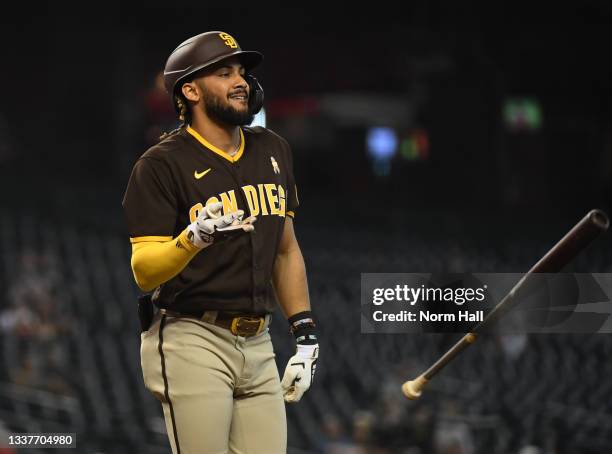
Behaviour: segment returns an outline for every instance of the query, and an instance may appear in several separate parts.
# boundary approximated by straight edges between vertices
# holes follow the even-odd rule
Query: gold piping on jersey
[[[139,237],[130,237],[130,243],[149,242],[163,242],[171,240],[174,237],[170,236],[143,236]]]
[[[244,151],[245,145],[245,139],[241,128],[239,128],[240,138],[240,145],[238,150],[236,154],[232,156],[209,142],[190,126],[187,126],[187,132],[189,133],[205,147],[215,153],[233,163],[239,160],[242,155]]]
[[[287,211],[286,214],[292,218],[296,217],[295,216],[295,213],[292,211]]]

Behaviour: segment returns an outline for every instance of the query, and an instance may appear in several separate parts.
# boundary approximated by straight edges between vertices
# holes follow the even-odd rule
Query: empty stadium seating
[[[494,243],[467,238],[447,238],[433,232],[422,231],[407,235],[398,230],[377,238],[364,230],[346,230],[335,238],[321,239],[316,226],[299,226],[298,230],[307,263],[311,298],[321,329],[321,354],[314,385],[300,404],[287,406],[289,441],[294,453],[322,452],[323,421],[333,415],[350,434],[357,411],[366,410],[374,415],[372,442],[395,453],[418,443],[409,436],[417,425],[416,418],[429,408],[434,417],[431,427],[445,421],[460,421],[470,428],[477,453],[513,453],[528,442],[542,446],[555,445],[558,453],[612,453],[612,338],[605,335],[529,335],[525,349],[515,358],[507,356],[496,337],[480,341],[431,383],[422,402],[408,402],[400,393],[401,382],[419,372],[457,339],[458,335],[389,335],[360,333],[360,272],[472,271],[485,272],[526,270],[550,244],[538,238],[528,239],[512,238]],[[35,227],[31,214],[3,214],[0,218],[0,279],[6,292],[0,303],[0,312],[11,309],[10,289],[21,284],[20,263],[28,251],[46,259],[42,266],[53,268],[52,289],[58,315],[70,317],[70,326],[62,336],[64,352],[63,379],[69,390],[62,394],[26,384],[10,383],[18,357],[12,333],[5,331],[0,339],[0,418],[13,431],[77,432],[79,452],[133,453],[154,454],[169,451],[160,405],[144,388],[140,369],[139,336],[135,299],[138,293],[129,268],[129,244],[123,235],[84,231],[73,225],[46,223],[42,230]],[[279,311],[270,325],[280,371],[295,348]],[[612,252],[609,248],[591,251],[576,262],[577,269],[604,272],[612,270]],[[392,410],[403,416],[382,428],[385,412]]]

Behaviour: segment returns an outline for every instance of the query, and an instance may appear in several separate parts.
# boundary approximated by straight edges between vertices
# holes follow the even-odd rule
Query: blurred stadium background
[[[516,5],[512,11],[449,6],[420,0],[397,10],[384,6],[333,11],[317,6],[298,8],[175,6],[153,1],[144,7],[96,4],[88,11],[57,3],[1,15],[0,39],[3,61],[0,119],[0,432],[77,432],[77,453],[168,453],[169,449],[160,407],[142,386],[135,287],[129,266],[130,250],[120,204],[132,164],[162,132],[175,127],[175,116],[157,77],[170,51],[185,38],[215,28],[234,34],[243,48],[261,50],[267,59],[257,74],[266,92],[265,123],[292,143],[301,202],[295,225],[307,263],[312,303],[321,323],[322,353],[314,386],[299,405],[288,407],[290,454],[599,454],[612,453],[612,338],[607,335],[533,335],[493,336],[475,345],[433,382],[420,402],[407,402],[400,393],[400,384],[426,366],[457,339],[457,335],[360,335],[359,330],[359,281],[361,272],[524,272],[591,207],[612,211],[612,64],[608,51],[612,36],[612,5],[603,1],[586,1],[548,10]],[[583,254],[571,269],[584,272],[612,272],[612,240],[604,238]],[[294,346],[278,313],[272,328],[279,367],[283,367]],[[35,452],[0,447],[0,453]]]

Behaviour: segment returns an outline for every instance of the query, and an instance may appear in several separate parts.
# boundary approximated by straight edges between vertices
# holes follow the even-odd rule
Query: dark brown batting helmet
[[[180,87],[179,82],[186,81],[188,77],[198,71],[230,57],[238,56],[244,68],[248,71],[257,66],[263,59],[263,55],[255,51],[243,51],[233,37],[225,32],[217,31],[211,31],[194,36],[181,43],[170,55],[166,63],[164,71],[164,81],[166,89],[174,101],[174,97]]]

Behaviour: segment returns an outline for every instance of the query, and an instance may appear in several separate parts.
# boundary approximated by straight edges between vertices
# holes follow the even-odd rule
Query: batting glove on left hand
[[[318,344],[310,345],[302,345],[298,344],[296,354],[290,358],[286,367],[281,384],[285,402],[298,402],[311,385],[315,373],[319,350]]]

